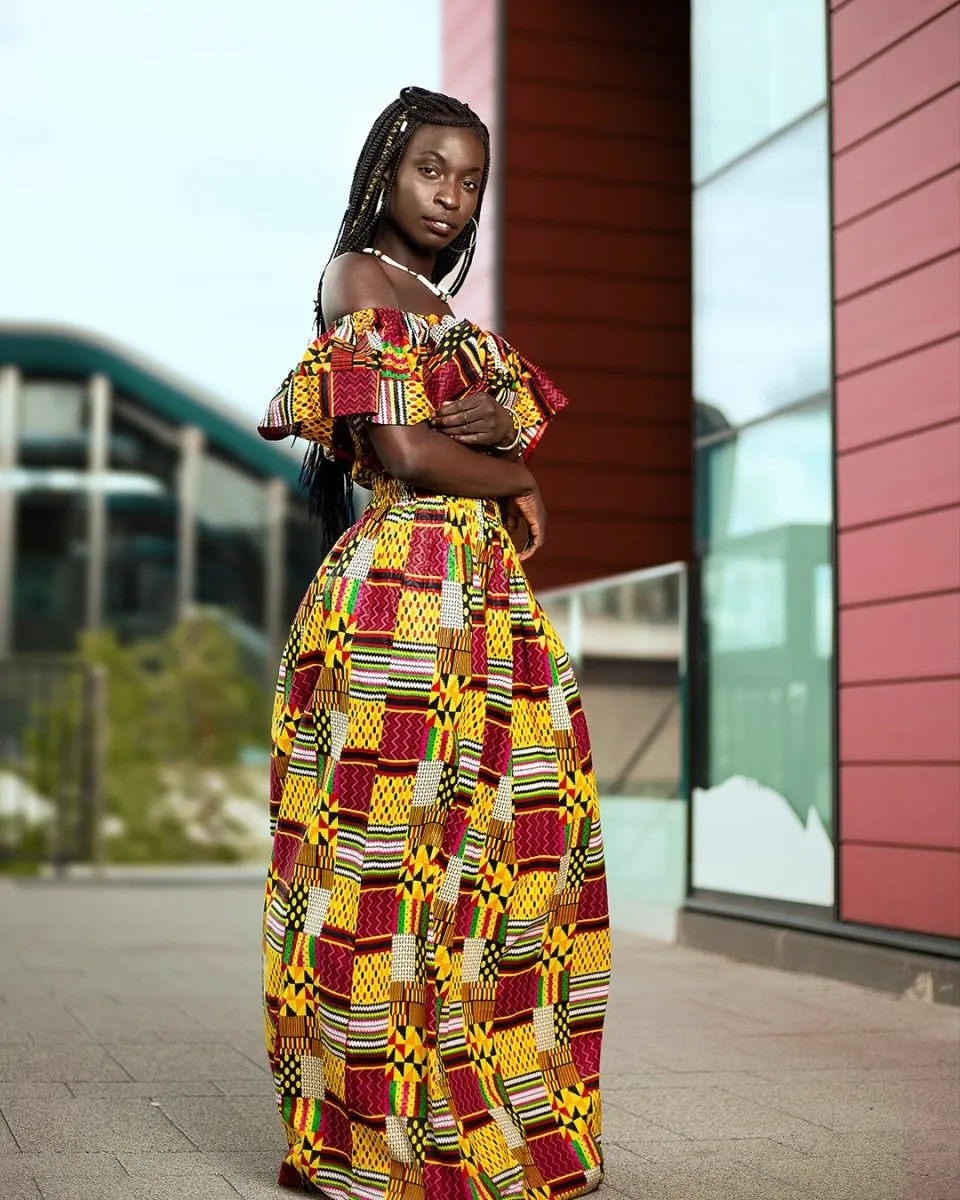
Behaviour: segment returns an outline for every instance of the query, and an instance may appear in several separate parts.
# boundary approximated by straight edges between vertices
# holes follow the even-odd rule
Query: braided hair
[[[468,129],[479,137],[484,148],[484,166],[478,188],[474,219],[478,223],[490,165],[489,130],[468,105],[452,97],[416,87],[405,87],[377,118],[364,143],[354,173],[347,204],[328,263],[345,253],[361,251],[371,245],[379,224],[388,207],[398,167],[413,134],[423,126],[433,125]],[[319,443],[309,447],[300,477],[314,515],[319,516],[323,529],[324,555],[353,521],[352,442],[343,421],[334,423],[334,455],[329,458]],[[438,253],[431,277],[437,284],[453,275],[446,289],[452,296],[461,288],[473,261],[477,231],[468,226]],[[316,328],[319,334],[325,330],[321,299],[323,277],[322,273],[315,301]]]

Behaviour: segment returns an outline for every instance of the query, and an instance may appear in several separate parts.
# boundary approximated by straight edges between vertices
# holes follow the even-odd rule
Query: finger
[[[524,561],[532,556],[541,548],[544,543],[544,532],[542,527],[539,522],[528,522],[529,534],[527,543],[520,553],[521,560]]]
[[[483,407],[474,396],[468,396],[449,401],[442,405],[438,411],[438,419],[445,422],[466,417],[468,419]]]
[[[446,414],[441,410],[437,417],[437,424],[446,431],[474,423],[477,418],[470,412],[458,412]]]
[[[469,446],[482,446],[486,447],[489,443],[489,436],[482,434],[466,434],[458,432],[450,435],[452,439],[461,444]]]

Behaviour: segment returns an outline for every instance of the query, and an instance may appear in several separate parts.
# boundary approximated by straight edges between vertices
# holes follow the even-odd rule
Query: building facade
[[[231,623],[249,667],[267,677],[274,671],[281,641],[318,560],[298,484],[298,457],[288,450],[264,443],[253,428],[199,392],[121,347],[84,332],[56,327],[0,324],[0,655],[71,652],[80,630],[110,627],[125,641],[159,634],[198,606],[217,610]]]
[[[845,946],[852,940],[956,957],[960,935],[960,3],[951,0],[703,0],[669,6],[648,0],[444,1],[444,88],[471,102],[493,127],[495,200],[484,208],[484,265],[459,297],[464,314],[493,324],[556,377],[575,402],[539,449],[535,466],[551,513],[551,543],[530,572],[538,586],[555,586],[679,560],[689,562],[689,931],[706,943],[791,927]]]

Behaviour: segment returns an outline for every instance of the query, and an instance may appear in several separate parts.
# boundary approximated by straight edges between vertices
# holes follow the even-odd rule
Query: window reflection
[[[697,648],[697,780],[699,788],[715,788],[732,779],[751,781],[780,795],[804,827],[814,810],[828,833],[832,831],[832,539],[831,418],[827,404],[814,409],[791,412],[698,452],[697,490],[708,499],[701,511],[706,517],[698,531],[702,551],[699,641]]]
[[[714,410],[732,426],[829,390],[831,383],[831,314],[829,264],[830,229],[829,225],[827,117],[823,110],[746,161],[694,192],[694,392],[704,411]]]
[[[27,379],[21,383],[18,407],[18,461],[24,467],[74,467],[82,469],[87,467],[89,419],[86,381],[75,380],[53,380]]]
[[[692,14],[693,136],[694,178],[697,182],[826,100],[826,6],[822,0],[694,0]]]
[[[198,484],[197,529],[197,599],[201,604],[214,605],[232,615],[241,634],[250,648],[266,653],[264,625],[265,557],[267,510],[265,490],[262,482],[223,457],[207,450],[202,456]]]

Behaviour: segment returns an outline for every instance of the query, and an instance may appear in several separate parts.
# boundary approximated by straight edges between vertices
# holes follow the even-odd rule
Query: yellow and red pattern
[[[332,448],[334,421],[349,422],[356,478],[374,489],[373,503],[325,559],[299,608],[282,658],[274,708],[271,807],[274,850],[264,901],[265,1034],[289,1147],[279,1182],[339,1200],[573,1200],[601,1182],[599,1056],[609,972],[607,903],[597,797],[587,729],[570,660],[530,589],[496,502],[422,494],[383,474],[370,444],[367,422],[402,424],[430,419],[445,399],[487,389],[517,413],[527,454],[565,400],[549,380],[505,343],[465,321],[369,309],[344,318],[313,344],[272,401],[261,430],[268,437],[297,432]]]

